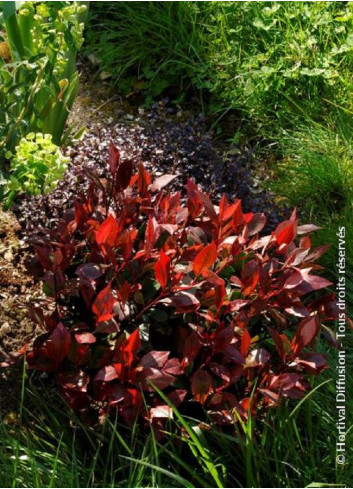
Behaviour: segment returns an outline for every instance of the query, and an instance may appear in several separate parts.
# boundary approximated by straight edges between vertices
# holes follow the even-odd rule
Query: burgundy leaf
[[[98,381],[109,382],[118,378],[118,374],[116,370],[113,365],[109,365],[111,366],[106,366],[100,369],[97,373],[94,378],[95,381]]]
[[[170,353],[169,351],[151,351],[145,355],[141,358],[140,365],[145,368],[157,368],[161,369],[165,364],[167,361],[169,357]]]
[[[213,392],[212,379],[210,375],[206,371],[202,369],[198,369],[192,376],[191,381],[191,389],[195,399],[202,404],[205,403],[209,395]]]
[[[133,161],[128,159],[122,162],[119,166],[116,175],[116,180],[118,185],[121,190],[125,190],[129,185],[131,178],[133,170]]]
[[[327,364],[326,359],[322,354],[316,353],[307,353],[303,355],[297,360],[297,364],[303,367],[308,372],[315,375],[319,373],[326,368],[327,368]]]
[[[248,228],[249,236],[252,236],[260,232],[264,227],[266,223],[266,218],[264,214],[260,213],[256,213],[255,215],[254,213],[252,219],[248,225]]]
[[[109,160],[109,164],[110,170],[113,175],[116,173],[117,168],[119,164],[120,157],[120,153],[118,149],[112,141],[111,141],[110,145]]]
[[[91,281],[97,280],[97,279],[101,277],[103,273],[99,265],[94,263],[88,263],[81,265],[77,268],[76,275],[78,275],[81,279],[85,279]]]
[[[194,312],[200,307],[200,303],[194,295],[188,292],[180,291],[170,298],[160,301],[171,305],[176,309],[175,313],[181,313]]]
[[[303,348],[313,341],[313,340],[317,335],[319,331],[320,325],[319,319],[317,315],[310,317],[305,319],[300,322],[295,335],[292,341],[292,346],[294,354],[297,355],[303,350]]]
[[[71,341],[71,336],[67,329],[63,323],[59,323],[52,333],[51,336],[46,345],[46,348],[48,352],[48,355],[57,367],[59,366],[68,353],[70,349]]]

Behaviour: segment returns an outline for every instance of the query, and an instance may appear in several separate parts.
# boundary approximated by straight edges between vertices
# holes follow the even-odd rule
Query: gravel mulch
[[[187,118],[160,105],[149,112],[141,111],[140,115],[135,116],[128,114],[120,115],[121,122],[105,125],[98,123],[90,124],[83,138],[73,146],[65,150],[72,160],[67,173],[54,192],[47,196],[31,197],[25,196],[18,200],[14,209],[22,229],[25,241],[43,227],[52,227],[65,210],[71,207],[78,191],[87,187],[88,181],[85,170],[91,170],[103,177],[108,176],[108,154],[110,141],[114,141],[124,157],[134,158],[136,162],[142,161],[148,170],[157,177],[165,172],[178,175],[169,188],[183,191],[187,178],[193,177],[203,190],[207,192],[216,204],[224,191],[229,199],[241,198],[245,212],[264,212],[268,218],[267,230],[273,229],[279,221],[281,216],[271,194],[262,189],[258,175],[261,171],[260,165],[251,149],[230,146],[225,143],[214,142],[212,134],[205,131],[205,126],[201,117]]]

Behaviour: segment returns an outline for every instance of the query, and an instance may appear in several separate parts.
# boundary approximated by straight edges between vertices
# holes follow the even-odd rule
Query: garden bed
[[[230,199],[241,198],[245,212],[264,212],[268,215],[267,229],[274,229],[284,211],[280,212],[274,202],[272,195],[262,190],[258,177],[260,164],[250,148],[241,148],[214,141],[211,133],[206,133],[203,119],[161,103],[147,111],[120,100],[110,101],[111,97],[108,86],[102,85],[97,91],[94,81],[90,81],[85,73],[82,91],[73,110],[72,120],[87,122],[87,129],[82,139],[65,151],[70,158],[69,168],[55,190],[48,195],[35,197],[22,194],[15,201],[12,213],[1,213],[0,257],[1,261],[0,288],[1,300],[0,311],[0,347],[1,361],[6,362],[39,332],[28,315],[28,305],[45,301],[41,283],[33,281],[30,273],[34,254],[33,243],[40,243],[46,228],[52,228],[65,211],[71,208],[78,193],[88,187],[87,171],[93,171],[101,177],[107,177],[109,168],[108,159],[110,141],[114,141],[124,158],[131,158],[137,163],[142,161],[149,172],[156,177],[165,174],[178,175],[168,187],[175,191],[185,191],[184,186],[188,177],[193,177],[203,190],[209,193],[216,203],[224,192]],[[18,403],[18,391],[21,382],[16,382],[17,390],[15,407]],[[7,391],[9,382],[2,382],[0,386]],[[9,406],[7,401],[1,408],[8,412]],[[2,371],[2,375],[5,379],[9,373]],[[93,122],[89,119],[94,113]]]

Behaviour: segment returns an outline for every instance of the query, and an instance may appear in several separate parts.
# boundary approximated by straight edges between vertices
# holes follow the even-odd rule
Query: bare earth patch
[[[26,343],[31,341],[36,333],[36,326],[28,317],[28,305],[34,301],[43,300],[43,295],[40,283],[35,283],[30,275],[26,271],[24,263],[28,252],[24,244],[18,237],[20,226],[14,215],[10,212],[0,212],[0,364],[11,362],[12,355],[19,351]],[[21,380],[20,366],[0,369],[0,416],[18,409]]]

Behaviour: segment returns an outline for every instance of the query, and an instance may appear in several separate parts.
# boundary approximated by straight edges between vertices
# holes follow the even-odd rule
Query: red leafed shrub
[[[325,358],[314,350],[320,333],[330,336],[331,330],[321,322],[334,320],[337,314],[334,294],[322,297],[315,292],[331,284],[315,273],[321,268],[314,262],[326,251],[324,246],[312,251],[308,233],[317,229],[312,225],[299,226],[295,211],[290,219],[281,223],[269,236],[258,237],[266,222],[264,214],[243,213],[240,200],[229,203],[224,195],[216,207],[191,179],[186,186],[186,199],[179,193],[170,194],[162,190],[174,177],[165,175],[153,181],[141,163],[136,174],[131,160],[120,161],[119,151],[112,144],[110,158],[111,179],[102,181],[93,176],[87,195],[78,195],[73,212],[65,213],[65,219],[37,247],[37,273],[44,281],[46,290],[54,304],[48,312],[34,306],[31,313],[44,329],[27,355],[29,368],[56,373],[61,392],[74,409],[81,411],[94,409],[99,415],[115,412],[127,423],[133,422],[138,414],[157,423],[170,415],[170,410],[153,387],[158,387],[181,409],[191,401],[199,403],[209,418],[219,424],[233,423],[239,415],[244,418],[279,402],[281,398],[300,399],[309,388],[308,374],[319,374],[326,366]]]

